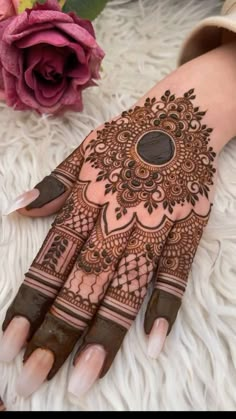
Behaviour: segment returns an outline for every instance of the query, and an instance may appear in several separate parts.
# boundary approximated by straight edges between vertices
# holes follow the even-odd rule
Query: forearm
[[[193,89],[196,96],[193,102],[200,111],[207,111],[203,122],[213,129],[211,136],[211,145],[218,153],[223,147],[236,133],[236,102],[235,98],[236,86],[236,41],[226,44],[203,55],[183,65],[162,80],[155,86],[142,98],[142,102],[148,97],[161,97],[166,89],[177,96],[181,96],[188,90]]]

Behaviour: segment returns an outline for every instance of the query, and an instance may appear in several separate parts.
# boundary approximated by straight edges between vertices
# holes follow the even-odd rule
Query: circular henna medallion
[[[147,133],[142,136],[137,145],[137,151],[141,158],[145,161],[150,164],[157,165],[161,165],[166,163],[170,161],[173,157],[175,152],[175,148],[174,143],[171,137],[166,133],[162,131],[158,130],[156,131],[152,131]]]
[[[159,101],[155,98],[147,98],[143,106],[137,106],[125,112],[115,121],[105,123],[104,128],[97,132],[97,136],[87,146],[85,160],[98,170],[97,181],[105,181],[105,195],[115,193],[118,205],[116,215],[117,219],[126,214],[128,208],[134,207],[142,203],[149,213],[160,206],[172,213],[176,204],[183,205],[187,202],[194,206],[199,199],[199,195],[208,196],[215,172],[214,161],[216,154],[209,145],[211,129],[200,122],[206,113],[193,106],[191,99],[195,98],[192,89],[181,97],[176,97],[167,90]]]

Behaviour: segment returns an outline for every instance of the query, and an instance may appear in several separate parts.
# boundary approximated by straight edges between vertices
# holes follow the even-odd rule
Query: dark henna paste
[[[42,294],[39,291],[22,284],[16,296],[11,305],[8,309],[6,315],[2,328],[4,331],[15,316],[19,316],[27,318],[31,324],[30,331],[28,339],[30,339],[33,334],[37,329],[43,321],[45,313],[47,312],[51,305],[53,300]]]
[[[40,193],[39,197],[25,208],[28,210],[36,208],[40,208],[49,203],[63,194],[67,189],[63,183],[55,177],[51,175],[50,176],[46,176],[42,181],[35,186],[35,189],[38,189]]]
[[[170,294],[162,290],[155,289],[152,294],[151,298],[149,301],[145,316],[144,327],[146,333],[149,334],[151,331],[154,321],[158,318],[165,318],[169,323],[168,335],[170,333],[172,326],[177,316],[178,312],[181,305],[181,299]]]
[[[208,200],[215,173],[214,160],[216,154],[209,145],[212,129],[201,123],[205,113],[191,103],[195,97],[192,89],[179,98],[167,91],[160,99],[147,98],[142,106],[135,106],[113,121],[104,124],[103,128],[94,132],[84,146],[74,152],[68,161],[57,168],[54,174],[67,185],[74,184],[72,192],[56,219],[41,248],[26,276],[25,284],[38,290],[47,297],[56,298],[44,322],[35,334],[26,351],[26,359],[37,346],[49,349],[54,353],[55,363],[48,377],[52,377],[65,360],[73,348],[78,338],[87,329],[80,351],[90,344],[101,344],[108,353],[101,375],[102,377],[109,368],[124,338],[126,332],[137,315],[154,272],[158,271],[155,287],[145,318],[145,329],[148,334],[156,318],[163,317],[167,319],[171,328],[177,314],[186,285],[189,271],[204,228],[208,220],[210,204]],[[43,205],[63,192],[63,187],[56,180],[54,195],[48,194],[51,189],[49,176],[48,191],[42,192],[41,201],[34,206]],[[205,216],[197,214],[198,202],[204,200]],[[26,300],[25,316],[31,321],[31,304]],[[180,220],[181,206],[184,206],[185,216]],[[39,309],[38,314],[41,320],[42,313]],[[79,173],[83,161],[84,165]]]
[[[141,158],[145,161],[150,164],[156,165],[160,165],[164,164],[168,162],[173,158],[175,150],[174,143],[172,139],[169,135],[164,132],[158,131],[152,131],[142,136],[137,145],[137,151]]]
[[[110,367],[122,343],[127,331],[125,328],[109,319],[100,316],[96,316],[88,332],[82,340],[82,343],[77,352],[74,358],[74,363],[78,357],[83,350],[89,345],[96,344],[100,345],[104,348],[107,353],[100,375],[100,379],[106,374]]]
[[[28,345],[24,355],[24,362],[26,362],[32,352],[38,348],[46,349],[51,351],[54,355],[54,363],[52,368],[48,375],[47,379],[49,380],[53,378],[53,377],[63,364],[72,351],[81,334],[76,328],[74,328],[61,320],[59,320],[48,312],[43,323],[31,340]]]

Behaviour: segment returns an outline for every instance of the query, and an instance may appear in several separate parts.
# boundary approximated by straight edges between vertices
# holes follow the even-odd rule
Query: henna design
[[[191,101],[194,97],[192,88],[183,98],[176,98],[167,91],[160,101],[154,99],[147,99],[143,107],[136,107],[128,112],[124,112],[120,118],[105,125],[85,146],[85,160],[88,170],[94,169],[94,178],[104,192],[104,197],[109,199],[103,206],[99,221],[79,255],[70,276],[55,301],[51,309],[53,315],[81,332],[93,321],[84,338],[80,351],[87,342],[107,344],[106,349],[108,353],[105,369],[110,365],[128,329],[135,318],[146,294],[148,285],[158,269],[158,279],[146,318],[146,330],[150,330],[156,315],[166,317],[170,323],[170,329],[180,306],[190,267],[204,228],[208,220],[210,211],[203,217],[193,210],[201,197],[207,199],[215,171],[213,164],[215,153],[209,145],[211,129],[200,123],[205,113],[194,107]],[[175,204],[188,204],[189,212],[182,220],[175,221]],[[158,218],[162,214],[159,224],[148,227],[144,212],[140,207],[139,203],[144,203],[143,208],[152,216],[156,213]],[[108,219],[109,206],[113,203],[116,222],[111,223]],[[83,196],[84,200],[91,199],[88,188]],[[112,340],[105,339],[104,330],[108,333],[112,333]]]
[[[51,269],[54,270],[56,269],[56,265],[58,265],[59,261],[59,260],[65,251],[66,250],[66,246],[68,246],[68,240],[66,239],[61,240],[61,238],[58,234],[58,236],[55,236],[50,248],[46,254],[44,256],[42,263],[43,266]]]
[[[209,218],[210,210],[206,216],[201,216],[197,214],[192,210],[186,218],[176,222],[168,237],[168,239],[163,251],[159,266],[157,283],[156,284],[156,288],[161,289],[175,295],[180,298],[182,297],[186,287],[188,276],[193,260],[196,251],[202,235],[204,227],[206,226]]]
[[[46,312],[62,287],[73,267],[80,250],[93,227],[98,216],[100,210],[99,206],[84,201],[83,196],[86,186],[82,183],[78,182],[71,194],[66,203],[58,214],[38,253],[25,276],[25,279],[17,295],[8,310],[3,325],[4,330],[15,315],[26,317],[31,323],[31,331],[33,332],[41,323]]]
[[[161,205],[171,213],[176,204],[190,203],[194,206],[200,195],[204,195],[208,198],[209,188],[213,183],[213,176],[215,172],[213,165],[215,154],[212,147],[208,147],[210,133],[213,130],[205,125],[201,125],[201,119],[206,114],[193,105],[191,100],[195,98],[192,88],[182,97],[177,98],[167,90],[159,102],[156,98],[147,98],[143,107],[138,106],[122,114],[118,120],[105,124],[103,129],[97,132],[97,138],[90,141],[86,148],[87,154],[85,161],[90,163],[92,167],[99,169],[97,181],[106,181],[105,194],[117,193],[117,200],[118,204],[116,217],[118,219],[127,212],[127,208],[136,207],[139,203],[144,202],[144,206],[150,214]],[[162,137],[161,144],[168,138],[167,151],[170,155],[163,160],[161,145],[157,145]],[[152,133],[151,144],[145,147],[146,151],[141,152],[141,144],[149,139]],[[154,160],[159,162],[158,157],[160,153],[160,161],[167,161],[162,164],[158,163],[154,164],[149,163],[150,155],[154,155]],[[146,157],[146,162],[142,158],[143,152]],[[169,159],[174,154],[173,158]]]
[[[75,327],[82,329],[88,324],[95,313],[99,303],[106,294],[102,304],[104,312],[109,313],[109,318],[120,319],[119,323],[127,327],[135,317],[141,305],[146,293],[148,284],[155,270],[167,236],[174,222],[165,217],[158,227],[150,230],[140,225],[133,226],[133,222],[128,225],[123,233],[114,233],[108,236],[102,232],[100,221],[97,225],[86,244],[83,248],[67,281],[58,296],[51,310],[55,315]],[[116,310],[117,303],[122,309]]]
[[[78,147],[74,152],[69,155],[67,159],[60,164],[49,176],[47,176],[40,182],[34,187],[39,190],[40,194],[37,199],[28,205],[25,209],[30,210],[36,208],[40,208],[48,203],[61,196],[68,188],[72,187],[74,183],[78,178],[79,172],[83,163],[83,152],[82,148]]]
[[[43,245],[26,275],[24,286],[38,291],[41,295],[55,300],[40,329],[33,337],[30,348],[47,343],[47,347],[55,353],[56,361],[52,376],[66,358],[70,349],[86,328],[88,332],[84,336],[84,342],[101,341],[101,336],[111,330],[111,338],[104,339],[108,353],[107,365],[111,363],[128,329],[135,318],[146,294],[149,283],[158,274],[154,292],[145,320],[146,330],[150,330],[155,318],[162,315],[167,318],[171,326],[177,314],[185,288],[189,271],[204,228],[207,223],[210,212],[209,194],[215,173],[214,160],[216,155],[209,143],[212,130],[201,122],[205,113],[193,105],[194,88],[177,98],[167,90],[160,100],[148,97],[143,106],[137,106],[125,112],[114,121],[105,123],[103,128],[94,132],[70,158],[53,172],[59,180],[74,182],[73,190],[62,209],[58,214]],[[52,324],[53,330],[59,328],[61,337],[57,342],[50,339],[46,324]],[[70,346],[67,345],[67,333],[71,333]],[[200,215],[198,210],[204,211],[205,215]]]
[[[49,175],[51,176],[46,176],[43,180],[34,187],[39,190],[40,194],[38,198],[26,207],[27,211],[35,208],[40,208],[46,204],[52,201],[56,198],[62,195],[66,190],[66,188],[64,184],[59,180],[54,177],[55,176]]]
[[[83,151],[81,147],[79,147],[71,153],[67,158],[67,159],[60,164],[52,173],[55,177],[62,181],[67,186],[72,186],[77,179],[78,179],[80,170],[83,163],[84,155],[83,156]]]
[[[96,220],[99,213],[99,207],[85,202],[83,197],[86,186],[82,183],[78,182],[76,186],[54,221],[50,230],[38,254],[26,275],[25,284],[37,289],[42,293],[51,297],[55,297],[68,276],[74,265],[76,258]]]

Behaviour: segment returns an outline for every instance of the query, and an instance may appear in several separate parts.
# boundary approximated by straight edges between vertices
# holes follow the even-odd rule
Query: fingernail
[[[11,362],[20,351],[24,345],[27,339],[29,333],[30,327],[30,322],[26,318],[22,317],[15,317],[9,324],[2,337],[0,341],[0,361],[5,362]]]
[[[37,189],[33,189],[29,191],[28,191],[17,197],[14,201],[9,204],[3,215],[8,215],[13,212],[17,210],[25,207],[37,199],[40,194],[40,191]]]
[[[35,350],[29,358],[24,365],[21,373],[17,380],[16,385],[16,391],[19,395],[23,397],[27,397],[37,390],[45,380],[53,365],[54,361],[54,356],[52,352],[48,350],[39,348]]]
[[[98,345],[92,345],[85,349],[81,354],[72,372],[68,387],[68,391],[77,397],[81,397],[86,393],[98,378],[106,357],[106,352],[102,346]]]
[[[149,356],[152,358],[156,359],[159,355],[163,347],[168,331],[169,325],[168,321],[164,318],[159,318],[157,319],[156,319],[151,330],[148,341],[148,347],[147,351]]]

